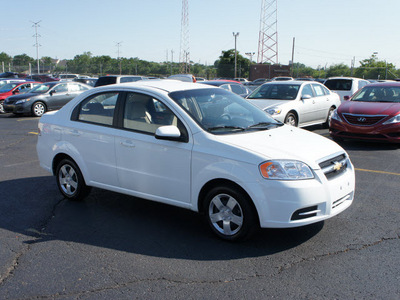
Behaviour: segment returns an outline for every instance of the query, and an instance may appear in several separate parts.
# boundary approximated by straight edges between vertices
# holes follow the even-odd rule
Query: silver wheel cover
[[[286,123],[287,125],[296,126],[296,118],[295,120],[294,116],[291,115],[287,118]]]
[[[211,222],[213,226],[216,230],[222,234],[227,236],[231,236],[239,232],[243,225],[244,218],[242,209],[240,205],[236,199],[231,196],[227,194],[217,194],[211,201],[209,206],[208,215]]]
[[[34,108],[34,111],[35,115],[40,116],[44,114],[45,110],[45,108],[43,104],[39,103],[37,103],[36,105],[35,103],[33,110]]]
[[[73,196],[77,189],[78,185],[78,178],[77,174],[73,168],[69,165],[65,163],[60,169],[58,177],[59,183],[61,188],[66,195]]]

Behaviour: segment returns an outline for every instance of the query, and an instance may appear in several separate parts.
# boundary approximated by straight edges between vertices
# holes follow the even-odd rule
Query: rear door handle
[[[79,136],[82,134],[77,130],[71,130],[70,129],[69,134],[75,136]]]
[[[123,146],[133,148],[135,147],[135,145],[132,141],[128,140],[124,140],[126,141],[122,141],[119,143]]]

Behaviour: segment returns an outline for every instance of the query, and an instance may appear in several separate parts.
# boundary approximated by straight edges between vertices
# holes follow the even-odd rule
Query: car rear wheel
[[[208,223],[212,231],[219,237],[225,240],[232,241],[238,241],[246,239],[252,235],[258,227],[256,220],[256,214],[252,206],[248,197],[238,189],[227,186],[220,186],[212,189],[208,192],[205,198],[205,215]]]
[[[58,165],[56,171],[57,184],[61,193],[62,193],[64,197],[70,200],[78,201],[83,199],[90,192],[90,188],[86,185],[82,174],[78,166],[72,160],[68,159],[63,159]]]
[[[296,127],[297,127],[298,123],[298,121],[296,115],[293,113],[288,113],[286,117],[285,116],[285,121],[284,123],[288,125],[290,125]]]
[[[36,117],[41,117],[46,111],[46,107],[44,103],[40,101],[36,102],[32,105],[32,115]]]

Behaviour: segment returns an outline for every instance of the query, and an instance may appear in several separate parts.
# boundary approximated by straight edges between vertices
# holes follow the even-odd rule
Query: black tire
[[[325,128],[329,128],[330,120],[333,113],[335,109],[334,107],[331,107],[329,110],[326,121],[327,122],[323,123],[323,127]]]
[[[207,222],[214,233],[219,237],[225,240],[232,241],[241,241],[250,237],[259,227],[257,220],[257,215],[254,208],[251,204],[249,197],[237,188],[233,188],[229,186],[218,186],[210,190],[205,197],[204,201],[205,201],[204,211]]]
[[[288,125],[290,125],[296,127],[298,126],[298,120],[295,114],[291,112],[290,112],[286,115],[284,123]]]
[[[32,104],[31,110],[32,116],[39,117],[41,117],[47,110],[46,106],[43,102],[39,101],[36,102]]]
[[[57,165],[56,174],[56,178],[58,187],[63,196],[68,199],[74,201],[79,201],[84,199],[88,195],[90,191],[90,187],[87,186],[85,182],[82,174],[79,168],[74,161],[68,159],[64,159]]]
[[[4,114],[5,112],[3,104],[4,104],[4,100],[0,101],[0,114]]]

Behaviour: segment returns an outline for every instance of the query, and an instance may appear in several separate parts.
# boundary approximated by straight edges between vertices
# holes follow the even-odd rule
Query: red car
[[[351,98],[343,102],[333,114],[330,123],[330,134],[332,138],[336,140],[353,139],[369,141],[378,141],[385,142],[400,143],[400,82],[368,84],[354,94]]]
[[[27,81],[25,82],[12,82],[5,85],[0,88],[0,113],[5,113],[3,105],[4,100],[8,97],[17,94],[21,94],[29,91],[34,87],[37,85],[41,84],[41,82],[37,82]]]

